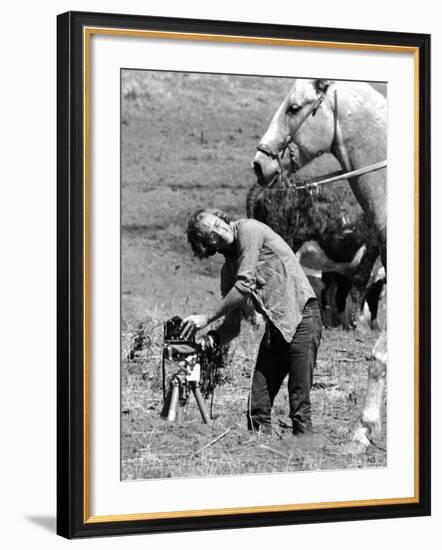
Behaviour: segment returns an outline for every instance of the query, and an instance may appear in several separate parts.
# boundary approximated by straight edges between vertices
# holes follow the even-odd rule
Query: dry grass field
[[[264,132],[276,108],[290,87],[290,79],[137,71],[122,71],[122,351],[121,374],[122,407],[121,476],[124,480],[166,477],[208,476],[327,469],[382,467],[386,465],[385,424],[381,439],[365,455],[355,456],[343,452],[345,437],[361,406],[370,352],[378,334],[360,329],[353,333],[337,328],[324,330],[312,392],[314,426],[318,434],[310,441],[300,442],[287,430],[288,412],[287,390],[282,388],[274,406],[275,433],[271,436],[251,434],[246,428],[247,397],[261,331],[244,322],[240,337],[231,344],[226,361],[226,383],[216,389],[213,405],[213,420],[211,426],[203,425],[195,401],[190,400],[183,424],[170,424],[162,419],[161,358],[162,322],[173,316],[202,312],[219,298],[219,274],[221,259],[198,260],[193,258],[185,236],[186,219],[198,206],[218,207],[237,217],[245,217],[246,192],[254,180],[250,165],[258,140]],[[146,338],[144,347],[130,362],[126,355],[140,326]],[[210,447],[202,448],[226,431],[226,435]],[[386,315],[381,306],[381,323]]]

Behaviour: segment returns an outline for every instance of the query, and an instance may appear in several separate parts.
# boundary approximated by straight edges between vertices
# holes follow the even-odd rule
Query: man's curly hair
[[[211,214],[217,216],[225,222],[230,224],[231,220],[230,217],[223,211],[216,209],[200,209],[193,213],[188,222],[187,231],[187,239],[191,246],[194,255],[201,259],[209,257],[216,253],[216,248],[212,245],[210,243],[208,239],[209,236],[201,229],[201,221],[206,214]]]

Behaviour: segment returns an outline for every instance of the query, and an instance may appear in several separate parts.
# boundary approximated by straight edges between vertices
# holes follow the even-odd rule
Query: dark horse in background
[[[292,188],[288,189],[279,183],[268,190],[256,184],[251,187],[247,196],[247,215],[265,223],[281,235],[297,254],[319,298],[324,314],[325,324],[336,324],[336,320],[326,316],[336,306],[339,317],[339,322],[346,326],[345,311],[348,294],[352,299],[352,307],[348,326],[355,326],[358,313],[362,313],[365,301],[370,311],[371,328],[378,328],[377,317],[379,298],[384,285],[382,280],[369,284],[372,278],[372,270],[379,253],[376,236],[366,219],[364,213],[346,181],[336,183],[323,187],[312,193],[304,189],[296,190],[296,184],[312,177],[317,177],[340,170],[340,165],[333,155],[325,153],[314,159],[291,177]],[[289,172],[290,168],[284,164],[284,168]]]
[[[252,164],[259,184],[264,187],[270,187],[281,178],[281,159],[289,144],[294,144],[298,150],[297,165],[302,166],[308,165],[320,152],[333,154],[344,171],[363,169],[386,160],[387,138],[387,103],[384,95],[368,83],[303,79],[295,79],[293,87],[277,109],[267,130],[262,138]],[[380,432],[381,426],[380,422],[387,363],[386,330],[383,330],[373,350],[368,373],[368,380],[363,409],[351,433],[351,450],[358,451],[366,449]],[[367,172],[349,179],[350,186],[367,219],[375,234],[383,265],[386,271],[386,236],[387,232],[386,169]]]

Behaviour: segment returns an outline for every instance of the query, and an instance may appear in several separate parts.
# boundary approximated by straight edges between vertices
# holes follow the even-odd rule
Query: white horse
[[[290,92],[278,108],[266,132],[262,138],[252,164],[259,184],[265,187],[270,186],[281,177],[282,164],[281,159],[292,142],[298,149],[297,164],[303,166],[322,152],[332,152],[345,171],[356,170],[385,160],[387,136],[386,98],[368,84],[363,83],[302,79],[296,79]],[[369,367],[367,388],[363,409],[351,434],[352,447],[356,450],[365,450],[379,433],[381,426],[381,407],[386,375],[386,332],[384,328],[372,352],[373,358]],[[382,263],[386,269],[386,169],[379,169],[348,180],[352,190],[377,234]]]

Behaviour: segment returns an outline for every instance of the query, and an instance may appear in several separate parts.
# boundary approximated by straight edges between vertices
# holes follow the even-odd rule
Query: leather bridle
[[[285,153],[288,149],[289,152],[292,171],[295,172],[300,168],[296,160],[295,146],[293,142],[294,136],[310,116],[314,116],[324,99],[327,91],[327,89],[321,92],[318,97],[309,107],[304,113],[290,134],[286,136],[278,146],[274,149],[263,143],[258,143],[257,150],[277,161],[280,169],[280,175],[283,183],[286,188],[290,188],[290,183],[286,172],[282,164]]]

